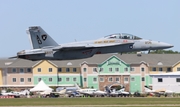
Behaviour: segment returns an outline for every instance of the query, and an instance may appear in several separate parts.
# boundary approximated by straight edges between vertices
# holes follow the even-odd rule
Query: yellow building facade
[[[3,80],[2,73],[2,69],[0,69],[0,86],[3,85]]]
[[[57,74],[57,66],[51,62],[46,60],[42,60],[44,61],[41,61],[35,65],[34,65],[32,69],[33,69],[33,73],[34,75],[39,74]]]

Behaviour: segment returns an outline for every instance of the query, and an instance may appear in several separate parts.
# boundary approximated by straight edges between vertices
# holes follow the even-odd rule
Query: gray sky
[[[35,25],[39,25],[59,44],[63,43],[72,42],[76,39],[78,41],[97,39],[110,34],[117,33],[128,33],[147,39],[156,40],[166,42],[174,45],[174,48],[171,48],[171,50],[180,51],[180,44],[179,40],[180,36],[180,0],[88,0],[25,0],[0,0],[0,35],[1,39],[0,46],[0,57],[8,57],[16,55],[17,52],[26,49],[31,49],[30,42],[25,30],[30,26]]]

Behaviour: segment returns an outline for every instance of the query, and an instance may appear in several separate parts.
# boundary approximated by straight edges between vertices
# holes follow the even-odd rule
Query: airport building
[[[163,89],[169,90],[173,90],[175,92],[180,93],[180,72],[171,72],[169,73],[157,74],[153,74],[149,75],[152,77],[152,82],[153,82],[152,86],[154,90]]]
[[[74,60],[54,61],[50,60],[32,61],[20,59],[0,59],[0,89],[4,89],[11,88],[15,90],[25,89],[34,87],[42,79],[47,85],[55,87],[59,87],[72,86],[76,83],[82,87],[86,88],[86,87],[99,89],[103,91],[105,86],[116,87],[117,85],[124,86],[126,91],[134,92],[138,91],[139,92],[144,92],[144,86],[150,86],[153,88],[157,88],[157,83],[166,84],[168,77],[175,78],[172,79],[174,86],[179,86],[180,80],[180,76],[167,76],[169,75],[173,75],[169,73],[175,73],[180,71],[180,54],[121,54],[123,55],[117,54],[104,54],[100,55],[94,55],[93,57],[84,59]],[[158,80],[159,78],[165,79],[163,82]],[[166,85],[165,89],[166,88],[172,85]],[[163,74],[160,78],[159,75]]]

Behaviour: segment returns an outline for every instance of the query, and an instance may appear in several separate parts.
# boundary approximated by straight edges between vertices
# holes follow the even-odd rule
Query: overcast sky
[[[110,34],[117,33],[128,33],[147,39],[155,40],[169,43],[174,45],[174,48],[171,48],[171,50],[180,51],[180,0],[1,0],[0,3],[0,50],[0,57],[6,57],[15,56],[17,52],[26,49],[31,49],[30,42],[25,30],[30,26],[37,25],[41,26],[58,44],[72,42],[76,39],[77,41],[90,40],[97,39]]]

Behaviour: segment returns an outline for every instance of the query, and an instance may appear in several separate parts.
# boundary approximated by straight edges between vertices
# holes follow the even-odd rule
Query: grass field
[[[63,106],[68,105],[73,106],[77,105],[81,106],[86,105],[97,106],[102,105],[103,107],[106,106],[110,107],[112,106],[114,107],[119,106],[123,107],[121,106],[134,106],[139,107],[137,106],[144,107],[151,106],[155,107],[164,106],[168,107],[176,106],[180,106],[180,98],[23,98],[16,98],[14,99],[0,99],[0,106]]]

